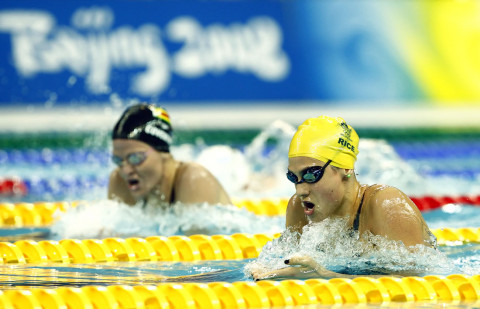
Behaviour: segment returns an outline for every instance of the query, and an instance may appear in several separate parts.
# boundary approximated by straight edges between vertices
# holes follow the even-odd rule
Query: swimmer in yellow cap
[[[348,218],[348,225],[362,237],[367,231],[374,235],[380,235],[392,240],[401,241],[407,247],[420,244],[432,247],[436,247],[436,239],[430,231],[419,210],[409,197],[396,188],[383,185],[362,185],[357,181],[354,170],[354,166],[358,153],[359,138],[355,130],[341,118],[321,116],[306,120],[298,129],[290,143],[287,178],[295,184],[296,192],[289,201],[286,214],[286,227],[301,234],[305,226],[329,218],[339,217]],[[339,274],[326,269],[309,257],[297,256],[285,261],[288,265],[301,267],[288,267],[274,271],[254,270],[252,274],[255,280],[292,277],[305,279],[317,277],[354,277],[354,275]]]

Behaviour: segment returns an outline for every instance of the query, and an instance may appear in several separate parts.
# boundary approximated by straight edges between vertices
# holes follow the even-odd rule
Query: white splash
[[[198,156],[191,147],[188,152],[191,157],[185,156],[186,146],[171,151],[177,156],[201,163],[209,169],[221,182],[233,197],[291,197],[295,192],[295,188],[285,177],[288,165],[288,153],[289,145],[295,131],[294,127],[283,121],[277,120],[264,128],[242,152],[226,145],[219,145],[208,147],[203,146]],[[384,140],[370,139],[361,139],[359,146],[360,153],[356,164],[355,171],[359,182],[367,184],[385,184],[396,187],[410,195],[424,195],[428,180],[418,174],[415,169],[399,156],[393,147]]]
[[[366,235],[365,241],[358,241],[358,232],[353,232],[348,228],[346,219],[340,218],[334,218],[306,226],[301,236],[286,230],[281,237],[270,242],[264,247],[258,259],[250,262],[246,265],[244,270],[247,275],[254,269],[272,270],[286,267],[283,261],[293,256],[303,255],[312,257],[320,264],[333,271],[348,273],[365,274],[371,273],[376,274],[409,273],[413,274],[432,273],[450,273],[454,272],[453,268],[447,257],[441,252],[418,244],[414,249],[405,247],[401,242],[393,241],[381,236]]]
[[[199,204],[188,205],[177,203],[169,207],[161,207],[148,205],[144,208],[138,205],[132,206],[109,200],[104,200],[93,202],[85,202],[64,212],[56,212],[56,220],[51,229],[51,237],[55,239],[75,238],[80,239],[114,237],[144,237],[154,235],[160,235],[164,236],[201,234],[212,235],[219,234],[228,235],[235,233],[277,233],[283,230],[285,223],[283,216],[274,217],[258,216],[242,208],[234,206]]]

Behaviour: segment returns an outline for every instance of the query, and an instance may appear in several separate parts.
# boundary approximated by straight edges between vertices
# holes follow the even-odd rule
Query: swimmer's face
[[[165,155],[169,155],[157,151],[147,144],[143,142],[135,140],[121,139],[113,139],[113,151],[112,156],[116,157],[118,162],[119,161],[123,160],[119,167],[120,174],[127,184],[129,190],[132,195],[137,201],[143,199],[155,189],[162,180],[164,175],[164,163]],[[132,161],[133,165],[127,158],[132,156],[136,156],[138,154],[145,159],[139,164],[135,164],[139,161]]]
[[[344,195],[344,187],[342,183],[342,175],[337,171],[329,166],[325,169],[323,177],[318,182],[312,183],[303,182],[295,185],[296,191],[296,195],[300,198],[306,217],[312,222],[319,222],[333,215],[337,215],[336,211],[338,210]],[[312,167],[320,167],[325,166],[326,162],[307,157],[294,157],[289,159],[289,163],[288,170],[294,174],[299,179],[305,170]]]

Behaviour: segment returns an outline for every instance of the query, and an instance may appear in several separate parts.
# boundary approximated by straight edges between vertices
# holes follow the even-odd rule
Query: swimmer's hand
[[[295,278],[296,279],[323,278],[331,278],[338,277],[339,274],[332,271],[326,269],[309,256],[293,256],[289,260],[285,260],[285,264],[291,266],[277,270],[264,272],[259,269],[253,270],[251,271],[252,276],[255,281],[264,280],[279,280]]]
[[[345,278],[352,279],[356,277],[360,277],[360,275],[351,275],[338,273],[326,269],[310,257],[308,256],[295,256],[284,262],[291,267],[288,267],[272,271],[266,271],[258,268],[251,270],[251,275],[255,281],[264,280],[276,280],[293,279],[291,278],[299,279],[322,278],[326,279],[337,278]],[[380,278],[386,275],[361,275],[363,277]],[[406,274],[392,274],[391,276],[400,278]]]

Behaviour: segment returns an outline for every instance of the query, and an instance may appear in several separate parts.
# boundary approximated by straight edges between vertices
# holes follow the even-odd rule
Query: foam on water
[[[269,125],[253,139],[251,143],[246,146],[243,152],[225,145],[204,147],[199,151],[194,151],[194,146],[183,146],[172,150],[174,156],[187,160],[196,161],[207,167],[221,182],[232,196],[239,197],[289,197],[295,193],[295,188],[285,177],[288,165],[288,152],[290,141],[296,129],[289,124],[279,120]],[[384,140],[372,139],[360,139],[358,160],[355,169],[358,180],[362,183],[371,184],[387,184],[398,188],[408,194],[415,195],[421,195],[433,191],[442,190],[435,183],[435,179],[427,179],[418,174],[415,169],[399,156],[393,147]],[[459,185],[456,192],[466,189]],[[427,184],[433,182],[432,186]]]
[[[161,207],[148,205],[144,209],[141,205],[132,206],[109,200],[91,202],[85,202],[64,212],[56,212],[56,220],[51,229],[51,237],[55,239],[78,238],[130,237],[135,236],[144,237],[154,235],[161,235],[165,236],[178,235],[204,234],[209,235],[222,234],[229,235],[235,233],[274,233],[281,232],[285,224],[285,216],[276,216],[272,217],[256,215],[243,208],[231,205],[209,205],[205,203],[188,205],[180,203],[173,204],[169,207]]]
[[[204,148],[197,156],[186,158],[190,160],[199,162],[210,170],[219,179],[231,196],[244,198],[249,197],[290,197],[294,192],[294,186],[286,179],[285,175],[288,163],[288,147],[295,130],[291,125],[279,120],[274,122],[265,128],[241,151],[226,145],[218,145]]]
[[[207,167],[220,181],[233,198],[252,198],[289,197],[294,194],[296,188],[284,177],[288,164],[288,150],[290,141],[295,131],[294,127],[285,122],[278,120],[266,126],[249,144],[242,148],[237,148],[230,145],[207,145],[199,138],[195,144],[182,144],[172,146],[171,151],[176,159],[184,161],[195,161]],[[7,155],[5,151],[0,151],[0,162],[5,161],[7,157],[14,158],[12,163],[0,165],[0,174],[4,177],[18,177],[29,180],[32,185],[32,197],[35,201],[82,200],[104,199],[106,196],[108,175],[116,167],[110,162],[108,149],[97,150],[100,145],[98,138],[92,137],[88,145],[94,147],[95,151],[64,151],[64,155],[55,155],[68,159],[49,160],[53,156],[50,149]],[[359,182],[369,184],[386,184],[397,187],[409,195],[421,196],[426,194],[441,195],[476,194],[480,191],[480,180],[450,175],[437,176],[433,177],[421,172],[429,168],[428,161],[419,166],[414,162],[402,159],[393,146],[384,140],[361,138],[359,146],[359,154],[355,170]],[[37,158],[31,162],[23,160],[24,156]],[[104,136],[105,132],[98,132],[99,136]],[[63,150],[56,149],[56,153]]]
[[[198,161],[212,171],[215,176],[219,179],[231,195],[237,197],[289,197],[295,193],[295,187],[286,179],[285,175],[288,165],[288,150],[290,141],[296,129],[286,122],[277,120],[262,130],[242,152],[227,145],[204,147],[196,151],[194,146],[190,146],[189,155],[185,155],[185,146],[173,150],[174,154],[178,151],[178,156],[187,160]],[[431,177],[420,173],[421,169],[404,160],[396,151],[394,147],[385,140],[362,138],[359,144],[359,152],[358,159],[355,165],[355,172],[360,183],[369,184],[385,184],[396,187],[411,196],[436,195],[442,196],[447,195],[476,194],[480,191],[480,179],[468,179],[451,175]]]
[[[274,270],[286,267],[283,261],[294,256],[309,256],[328,269],[338,272],[353,274],[391,274],[395,273],[420,275],[430,273],[442,274],[454,273],[456,269],[451,264],[445,254],[438,250],[421,245],[408,248],[400,242],[390,240],[384,237],[365,234],[362,241],[358,241],[358,232],[354,232],[348,227],[346,218],[331,218],[306,226],[301,236],[297,233],[285,231],[281,237],[270,242],[264,247],[258,259],[250,262],[245,267],[245,273],[249,273],[254,269]]]
[[[106,188],[86,188],[82,198],[88,200],[97,199],[72,209],[65,213],[59,213],[57,220],[52,229],[57,238],[117,236],[139,235],[137,236],[189,234],[203,231],[208,234],[231,234],[237,232],[245,232],[258,233],[283,231],[285,218],[268,219],[234,207],[200,205],[184,205],[178,204],[168,209],[132,207],[112,201],[105,200]],[[207,167],[221,182],[232,197],[239,198],[258,198],[289,197],[295,193],[295,187],[284,177],[288,164],[288,147],[296,128],[282,121],[276,121],[264,129],[242,150],[226,145],[207,146],[200,141],[196,144],[183,144],[172,147],[172,153],[176,159],[184,161],[195,161]],[[469,188],[460,181],[450,178],[430,179],[420,176],[413,167],[400,157],[392,146],[383,140],[361,139],[359,147],[360,152],[355,171],[360,182],[370,184],[378,183],[392,185],[410,195],[421,195],[436,191],[440,196],[443,189],[459,194],[478,185],[471,181]],[[97,173],[107,174],[115,167],[111,164],[97,169]],[[56,171],[63,169],[67,176],[72,172],[64,167]],[[67,193],[74,199],[78,199],[75,192]],[[446,227],[448,222],[442,221],[440,227]],[[45,174],[52,171],[43,167]],[[451,182],[447,189],[446,182]]]

